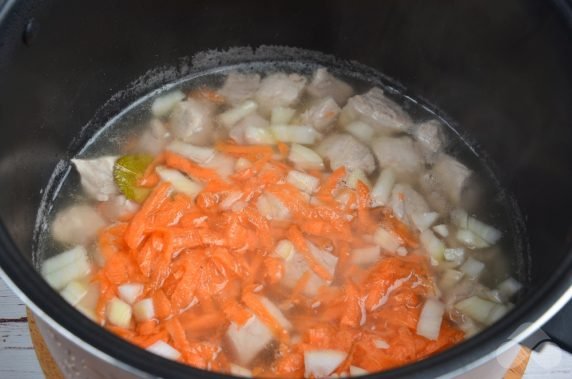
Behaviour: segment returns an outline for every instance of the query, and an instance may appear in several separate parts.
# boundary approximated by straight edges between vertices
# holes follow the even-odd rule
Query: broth
[[[50,227],[40,236],[39,250],[46,259],[41,270],[48,282],[80,311],[111,331],[147,350],[201,368],[245,376],[324,377],[334,374],[354,376],[399,366],[438,352],[467,338],[499,319],[512,307],[511,300],[521,287],[508,259],[512,247],[509,207],[485,165],[446,123],[426,108],[390,88],[356,74],[298,64],[260,64],[234,71],[222,70],[183,80],[139,100],[107,124],[74,159],[75,170],[64,178],[52,206]]]

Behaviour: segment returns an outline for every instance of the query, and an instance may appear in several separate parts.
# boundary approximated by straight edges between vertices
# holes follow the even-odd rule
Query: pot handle
[[[551,341],[567,352],[572,353],[572,301],[569,301],[560,311],[541,328],[544,333],[549,336]]]

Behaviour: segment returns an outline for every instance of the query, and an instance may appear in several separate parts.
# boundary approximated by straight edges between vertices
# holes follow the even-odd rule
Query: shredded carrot
[[[123,220],[102,229],[97,237],[97,249],[103,260],[103,267],[95,268],[91,281],[99,284],[99,298],[94,310],[98,322],[114,333],[144,349],[160,340],[168,343],[181,353],[181,363],[229,372],[229,364],[237,357],[230,347],[229,324],[240,331],[256,316],[272,333],[277,351],[273,361],[262,357],[249,366],[254,376],[285,378],[304,377],[304,351],[311,349],[337,349],[348,354],[335,373],[344,376],[352,364],[372,372],[402,365],[438,352],[462,340],[464,334],[445,317],[438,340],[430,341],[415,334],[425,297],[435,296],[433,280],[427,256],[413,253],[408,256],[383,256],[369,265],[354,263],[352,250],[372,246],[372,233],[380,226],[395,234],[412,253],[419,245],[417,232],[396,218],[388,207],[372,208],[370,189],[360,180],[354,189],[342,184],[347,172],[343,166],[334,170],[305,170],[319,182],[317,193],[307,194],[285,180],[288,173],[297,168],[286,159],[290,148],[285,142],[274,146],[242,145],[227,141],[214,144],[218,154],[248,159],[248,169],[226,173],[202,166],[180,155],[165,150],[157,155],[138,184],[150,188],[150,194],[137,211]],[[118,328],[105,321],[108,301],[119,296],[119,286],[127,283],[141,283],[144,289],[138,300],[151,299],[154,313],[152,320],[132,320],[129,328]],[[170,167],[203,184],[202,191],[190,198],[159,178],[154,171],[159,164]],[[217,104],[221,101],[218,93],[201,88],[190,96]],[[262,195],[285,214],[278,219],[262,205]],[[277,251],[278,243],[293,244],[293,250]],[[376,340],[386,341],[390,348],[376,348]],[[275,309],[279,309],[290,324],[285,324]],[[270,308],[263,298],[270,299],[276,308]]]

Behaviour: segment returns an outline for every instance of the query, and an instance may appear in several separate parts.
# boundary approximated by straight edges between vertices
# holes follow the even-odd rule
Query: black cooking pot
[[[32,265],[37,263],[33,234],[42,192],[57,165],[75,154],[91,134],[132,101],[156,87],[199,70],[250,60],[295,59],[330,60],[326,55],[267,47],[250,51],[243,49],[196,55],[208,49],[224,50],[238,46],[285,45],[338,56],[337,65],[352,60],[384,73],[392,85],[406,93],[415,94],[441,109],[465,137],[495,164],[496,175],[521,208],[531,249],[523,245],[512,258],[526,281],[524,297],[508,315],[482,333],[437,356],[375,376],[380,378],[401,376],[428,377],[459,373],[483,362],[503,350],[507,340],[519,341],[544,324],[572,295],[572,30],[571,13],[566,1],[488,0],[441,1],[413,0],[371,1],[193,1],[7,1],[0,5],[0,141],[0,266],[7,281],[41,319],[42,331],[60,367],[68,377],[119,377],[142,376],[216,378],[220,375],[193,369],[145,352],[108,333],[73,310],[41,278]]]

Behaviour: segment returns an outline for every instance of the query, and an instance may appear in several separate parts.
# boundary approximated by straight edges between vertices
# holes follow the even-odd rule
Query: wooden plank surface
[[[27,322],[26,309],[20,300],[5,286],[4,282],[0,279],[0,378],[37,379],[43,378],[43,374],[37,360],[31,340]],[[525,379],[567,379],[572,378],[572,355],[561,350],[548,342],[539,352],[535,351],[529,357],[524,376]]]

